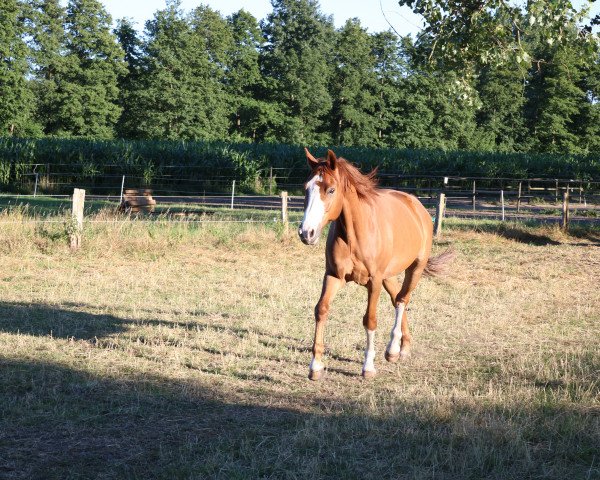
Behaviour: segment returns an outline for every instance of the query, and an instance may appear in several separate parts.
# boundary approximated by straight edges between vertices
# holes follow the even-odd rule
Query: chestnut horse
[[[329,150],[326,158],[315,159],[305,147],[305,153],[312,172],[305,186],[305,203],[304,216],[298,233],[303,243],[313,245],[318,242],[322,230],[329,222],[333,222],[328,234],[326,248],[326,266],[321,295],[315,309],[316,325],[309,378],[315,380],[321,378],[324,368],[322,357],[324,352],[324,329],[332,299],[346,282],[353,281],[366,287],[368,291],[367,309],[363,319],[367,339],[362,377],[373,377],[376,372],[374,364],[375,353],[374,342],[377,325],[376,310],[382,287],[387,291],[395,308],[395,320],[385,355],[386,361],[393,362],[409,356],[411,340],[406,311],[412,293],[423,274],[435,275],[441,273],[453,255],[449,251],[435,258],[430,258],[433,232],[432,220],[428,212],[417,198],[404,192],[376,188],[375,172],[365,176],[353,165]],[[401,287],[396,276],[403,272],[405,276]]]

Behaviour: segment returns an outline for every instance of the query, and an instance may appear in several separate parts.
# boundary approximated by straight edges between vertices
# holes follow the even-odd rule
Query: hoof
[[[308,378],[313,381],[317,381],[321,379],[322,379],[324,373],[324,369],[319,369],[321,370],[310,370],[309,373]]]
[[[399,356],[401,361],[405,361],[409,360],[411,356],[411,352],[409,351],[401,351]]]
[[[396,363],[401,356],[401,353],[391,354],[387,351],[385,353],[385,360],[391,363]]]
[[[365,379],[370,379],[375,377],[376,375],[376,371],[368,370],[363,370],[362,373],[362,377]]]

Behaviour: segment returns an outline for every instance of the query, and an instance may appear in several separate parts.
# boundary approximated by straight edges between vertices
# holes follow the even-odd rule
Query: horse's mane
[[[354,189],[361,200],[369,201],[373,196],[377,195],[377,180],[375,177],[377,172],[377,168],[373,169],[370,173],[364,174],[354,165],[342,157],[338,157],[335,164],[335,168],[339,170],[339,177],[345,192]],[[325,166],[325,170],[332,174],[331,170]]]

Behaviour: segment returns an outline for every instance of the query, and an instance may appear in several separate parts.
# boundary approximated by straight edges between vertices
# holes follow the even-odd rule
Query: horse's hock
[[[120,210],[128,212],[139,213],[137,212],[146,213],[151,213],[155,211],[156,201],[152,197],[152,190],[148,189],[126,189],[124,192],[122,201],[120,206]]]

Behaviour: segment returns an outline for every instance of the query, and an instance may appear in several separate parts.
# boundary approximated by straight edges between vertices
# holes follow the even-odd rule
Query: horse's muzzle
[[[320,232],[316,229],[312,228],[308,229],[303,229],[301,226],[298,230],[299,236],[302,242],[307,245],[315,245],[318,241],[320,236]]]

